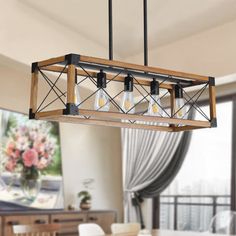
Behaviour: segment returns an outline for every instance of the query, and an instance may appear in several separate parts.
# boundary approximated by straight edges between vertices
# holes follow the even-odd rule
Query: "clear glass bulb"
[[[133,107],[134,105],[134,101],[133,92],[128,91],[124,91],[124,93],[121,105],[123,111],[132,114],[135,112],[135,108]]]
[[[175,99],[176,103],[175,112],[177,112],[176,114],[176,118],[180,118],[179,119],[183,118],[186,112],[186,106],[184,106],[185,102],[184,104],[184,99],[182,98],[177,98]]]
[[[79,86],[77,85],[75,85],[74,92],[75,95],[74,100],[75,105],[79,106],[78,105],[82,102],[81,101],[79,90]],[[65,103],[67,103],[67,95],[66,93],[65,99]]]
[[[94,107],[95,110],[104,111],[109,111],[110,105],[109,99],[107,95],[104,91],[103,89],[99,89],[96,94],[95,102]]]
[[[150,98],[148,110],[148,115],[153,116],[162,116],[163,111],[161,107],[161,103],[159,95],[152,95],[151,94],[152,98]]]

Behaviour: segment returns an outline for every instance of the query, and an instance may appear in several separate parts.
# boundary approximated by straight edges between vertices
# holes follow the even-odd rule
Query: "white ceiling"
[[[148,0],[148,15],[149,37],[149,47],[154,48],[183,38],[236,19],[236,0]],[[26,4],[35,9],[44,15],[68,27],[87,38],[96,42],[106,48],[108,47],[107,14],[107,0],[49,0],[45,1],[19,0],[22,3]],[[143,52],[143,35],[142,6],[143,0],[113,0],[114,42],[114,59],[117,55],[122,58],[128,57]]]

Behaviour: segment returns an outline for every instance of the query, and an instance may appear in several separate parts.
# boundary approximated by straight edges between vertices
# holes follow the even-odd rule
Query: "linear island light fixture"
[[[38,62],[32,63],[31,94],[30,101],[29,118],[34,119],[73,123],[101,125],[105,126],[163,131],[183,131],[204,128],[217,127],[216,116],[216,108],[215,81],[214,77],[210,77],[164,69],[148,66],[147,47],[147,0],[144,0],[144,65],[134,64],[113,60],[112,17],[112,0],[108,0],[109,6],[109,60],[75,54],[70,54]],[[209,114],[206,113],[197,103],[203,93],[208,93],[208,98]],[[49,87],[48,93],[40,101],[39,93],[43,80]],[[192,108],[202,115],[203,120],[197,120],[188,118],[188,114]],[[84,96],[82,91],[84,87],[83,83],[90,88],[91,93]],[[137,109],[140,104],[147,104],[147,108],[144,112]],[[59,83],[63,78],[66,74],[66,83]],[[135,101],[133,93],[141,95]],[[61,84],[65,84],[65,88],[60,88]],[[56,96],[47,101],[52,95]],[[165,99],[165,105],[161,102]],[[189,89],[194,92],[189,93]],[[119,92],[116,91],[120,88]]]

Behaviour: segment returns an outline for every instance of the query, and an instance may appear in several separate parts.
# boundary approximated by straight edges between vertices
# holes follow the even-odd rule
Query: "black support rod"
[[[109,14],[109,20],[108,18],[109,24],[109,60],[113,60],[113,21],[112,17],[113,19],[112,14],[112,0],[108,0],[108,8],[109,12],[108,16]]]
[[[148,64],[148,42],[147,27],[147,0],[143,0],[143,15],[144,31],[144,65],[147,66]]]

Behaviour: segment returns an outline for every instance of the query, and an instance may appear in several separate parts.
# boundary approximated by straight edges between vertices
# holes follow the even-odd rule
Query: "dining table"
[[[141,232],[137,235],[140,236],[222,236],[222,234],[214,234],[207,232],[201,232],[183,231],[169,230],[165,230],[159,229],[161,230],[154,230],[150,231],[150,234],[145,234]],[[109,234],[105,236],[137,236],[136,234],[130,233],[121,233],[119,234]]]

